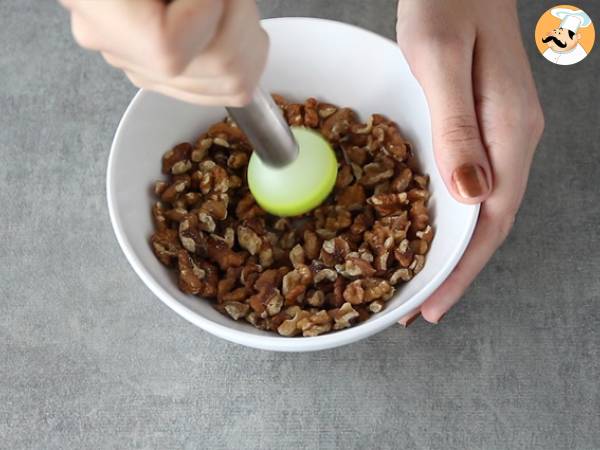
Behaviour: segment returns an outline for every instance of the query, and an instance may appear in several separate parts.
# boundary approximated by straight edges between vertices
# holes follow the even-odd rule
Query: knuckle
[[[471,48],[471,44],[472,40],[470,35],[453,30],[447,29],[436,29],[425,33],[424,40],[430,46],[434,48],[440,49],[446,52],[458,53],[463,54],[466,48]]]
[[[510,99],[504,99],[512,106],[503,109],[500,118],[502,123],[509,128],[516,127],[521,128],[525,128],[537,137],[541,137],[545,124],[544,119],[544,115],[538,100],[536,98],[530,99],[513,97]]]
[[[130,82],[135,86],[139,88],[148,88],[151,86],[149,86],[139,77],[129,72],[125,72],[126,75]]]
[[[233,95],[229,98],[228,105],[236,107],[241,107],[247,105],[250,101],[252,96],[251,92],[241,92],[243,93],[238,93]]]
[[[476,118],[470,114],[457,114],[448,117],[443,120],[440,131],[440,138],[448,145],[459,147],[471,145],[471,144],[480,142],[480,134],[478,124]]]
[[[503,242],[508,236],[515,222],[518,210],[518,205],[511,205],[502,211],[487,214],[486,220],[493,224],[496,234],[499,243]]]
[[[167,78],[172,78],[181,74],[185,68],[185,63],[178,49],[173,47],[170,40],[163,31],[157,31],[153,39],[150,39],[155,70],[161,75]]]
[[[428,74],[435,68],[443,69],[445,65],[458,62],[465,62],[472,56],[474,38],[471,34],[448,29],[426,29],[423,31],[418,32],[419,38],[416,42],[405,34],[398,36],[398,42],[402,50],[405,55],[410,68],[414,75],[419,78]]]
[[[499,232],[501,240],[504,241],[508,236],[515,222],[516,218],[516,210],[515,213],[510,213],[503,217],[499,222]]]
[[[71,24],[71,30],[73,37],[75,41],[80,47],[88,49],[94,49],[94,40],[91,35],[77,18],[73,16]]]
[[[74,0],[58,0],[61,5],[65,8],[70,9],[74,9],[75,5],[75,4]]]
[[[229,93],[238,94],[246,93],[249,89],[248,90],[247,82],[239,73],[228,78],[227,86],[227,90]]]
[[[225,54],[220,54],[215,57],[214,63],[214,67],[216,71],[220,74],[228,74],[234,71],[236,66],[236,62],[235,58],[231,55]]]
[[[106,63],[114,67],[119,67],[119,65],[115,58],[110,54],[105,52],[101,52],[101,54]]]
[[[181,59],[177,54],[166,51],[158,51],[154,60],[156,69],[159,74],[167,78],[172,78],[180,75],[183,71],[184,65]]]
[[[528,122],[527,124],[529,129],[535,134],[537,138],[541,137],[545,127],[545,121],[544,114],[542,108],[538,105],[532,109],[528,116]]]

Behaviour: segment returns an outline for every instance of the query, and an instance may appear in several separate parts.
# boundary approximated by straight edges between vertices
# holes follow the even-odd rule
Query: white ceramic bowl
[[[233,342],[256,348],[280,351],[311,351],[341,346],[370,336],[394,324],[404,315],[416,309],[445,280],[457,263],[469,241],[477,219],[478,207],[459,204],[448,193],[437,170],[432,150],[429,114],[423,92],[411,73],[403,56],[395,43],[378,35],[350,25],[326,20],[303,18],[264,19],[263,25],[270,36],[271,45],[268,63],[261,84],[268,90],[299,100],[312,96],[340,105],[352,107],[365,119],[372,113],[382,113],[396,121],[418,154],[423,170],[431,176],[431,209],[436,233],[423,270],[411,281],[399,289],[383,311],[357,326],[321,336],[288,338],[258,330],[244,322],[236,322],[216,311],[209,302],[179,291],[174,274],[161,265],[152,253],[149,238],[153,231],[150,210],[153,199],[150,188],[153,181],[161,178],[160,165],[162,154],[176,143],[193,140],[211,124],[225,117],[225,109],[195,106],[142,90],[135,97],[124,114],[113,141],[108,165],[107,192],[110,216],[119,244],[135,271],[156,296],[181,316],[210,333]]]

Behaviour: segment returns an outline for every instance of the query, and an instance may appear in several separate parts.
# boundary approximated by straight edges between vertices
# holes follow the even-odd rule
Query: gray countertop
[[[0,349],[0,449],[159,448],[256,449],[301,448],[385,449],[400,448],[463,449],[600,449],[600,203],[600,88],[600,47],[575,68],[552,66],[536,52],[532,37],[536,20],[552,1],[521,2],[522,29],[546,115],[546,130],[533,166],[528,191],[512,234],[462,300],[437,327],[418,320],[409,328],[393,327],[367,340],[335,350],[306,354],[280,354],[248,349],[214,338],[176,315],[152,295],[128,265],[112,232],[105,199],[105,172],[109,148],[117,123],[135,91],[122,74],[108,67],[98,55],[78,50],[70,35],[67,14],[51,0],[1,0],[0,5]],[[260,5],[264,17],[298,15],[324,17],[353,23],[393,38],[396,1],[261,1]],[[578,4],[600,23],[599,2],[580,0]]]

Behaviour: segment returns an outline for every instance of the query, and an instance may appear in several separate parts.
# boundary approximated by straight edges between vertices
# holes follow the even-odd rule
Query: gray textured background
[[[109,147],[117,122],[135,91],[120,73],[107,67],[99,56],[79,50],[71,40],[66,14],[51,0],[0,0],[0,448],[72,449],[93,448],[274,448],[600,449],[600,276],[599,233],[600,47],[575,68],[553,66],[537,55],[531,38],[537,17],[553,2],[541,1],[520,3],[522,26],[548,122],[531,176],[528,193],[511,236],[457,307],[437,327],[419,321],[406,331],[396,326],[366,341],[332,351],[309,354],[277,354],[247,349],[214,338],[184,321],[155,298],[130,269],[113,236],[106,207],[104,180]],[[306,15],[338,19],[394,37],[394,1],[264,1],[259,2],[264,16]],[[579,5],[600,23],[599,2],[579,1]]]

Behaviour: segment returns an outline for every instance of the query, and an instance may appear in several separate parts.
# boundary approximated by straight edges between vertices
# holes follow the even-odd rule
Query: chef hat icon
[[[585,28],[591,24],[591,19],[584,11],[580,10],[573,10],[566,8],[555,8],[551,10],[551,14],[561,20],[560,27],[564,29],[572,31],[574,33],[576,33],[580,27]]]

